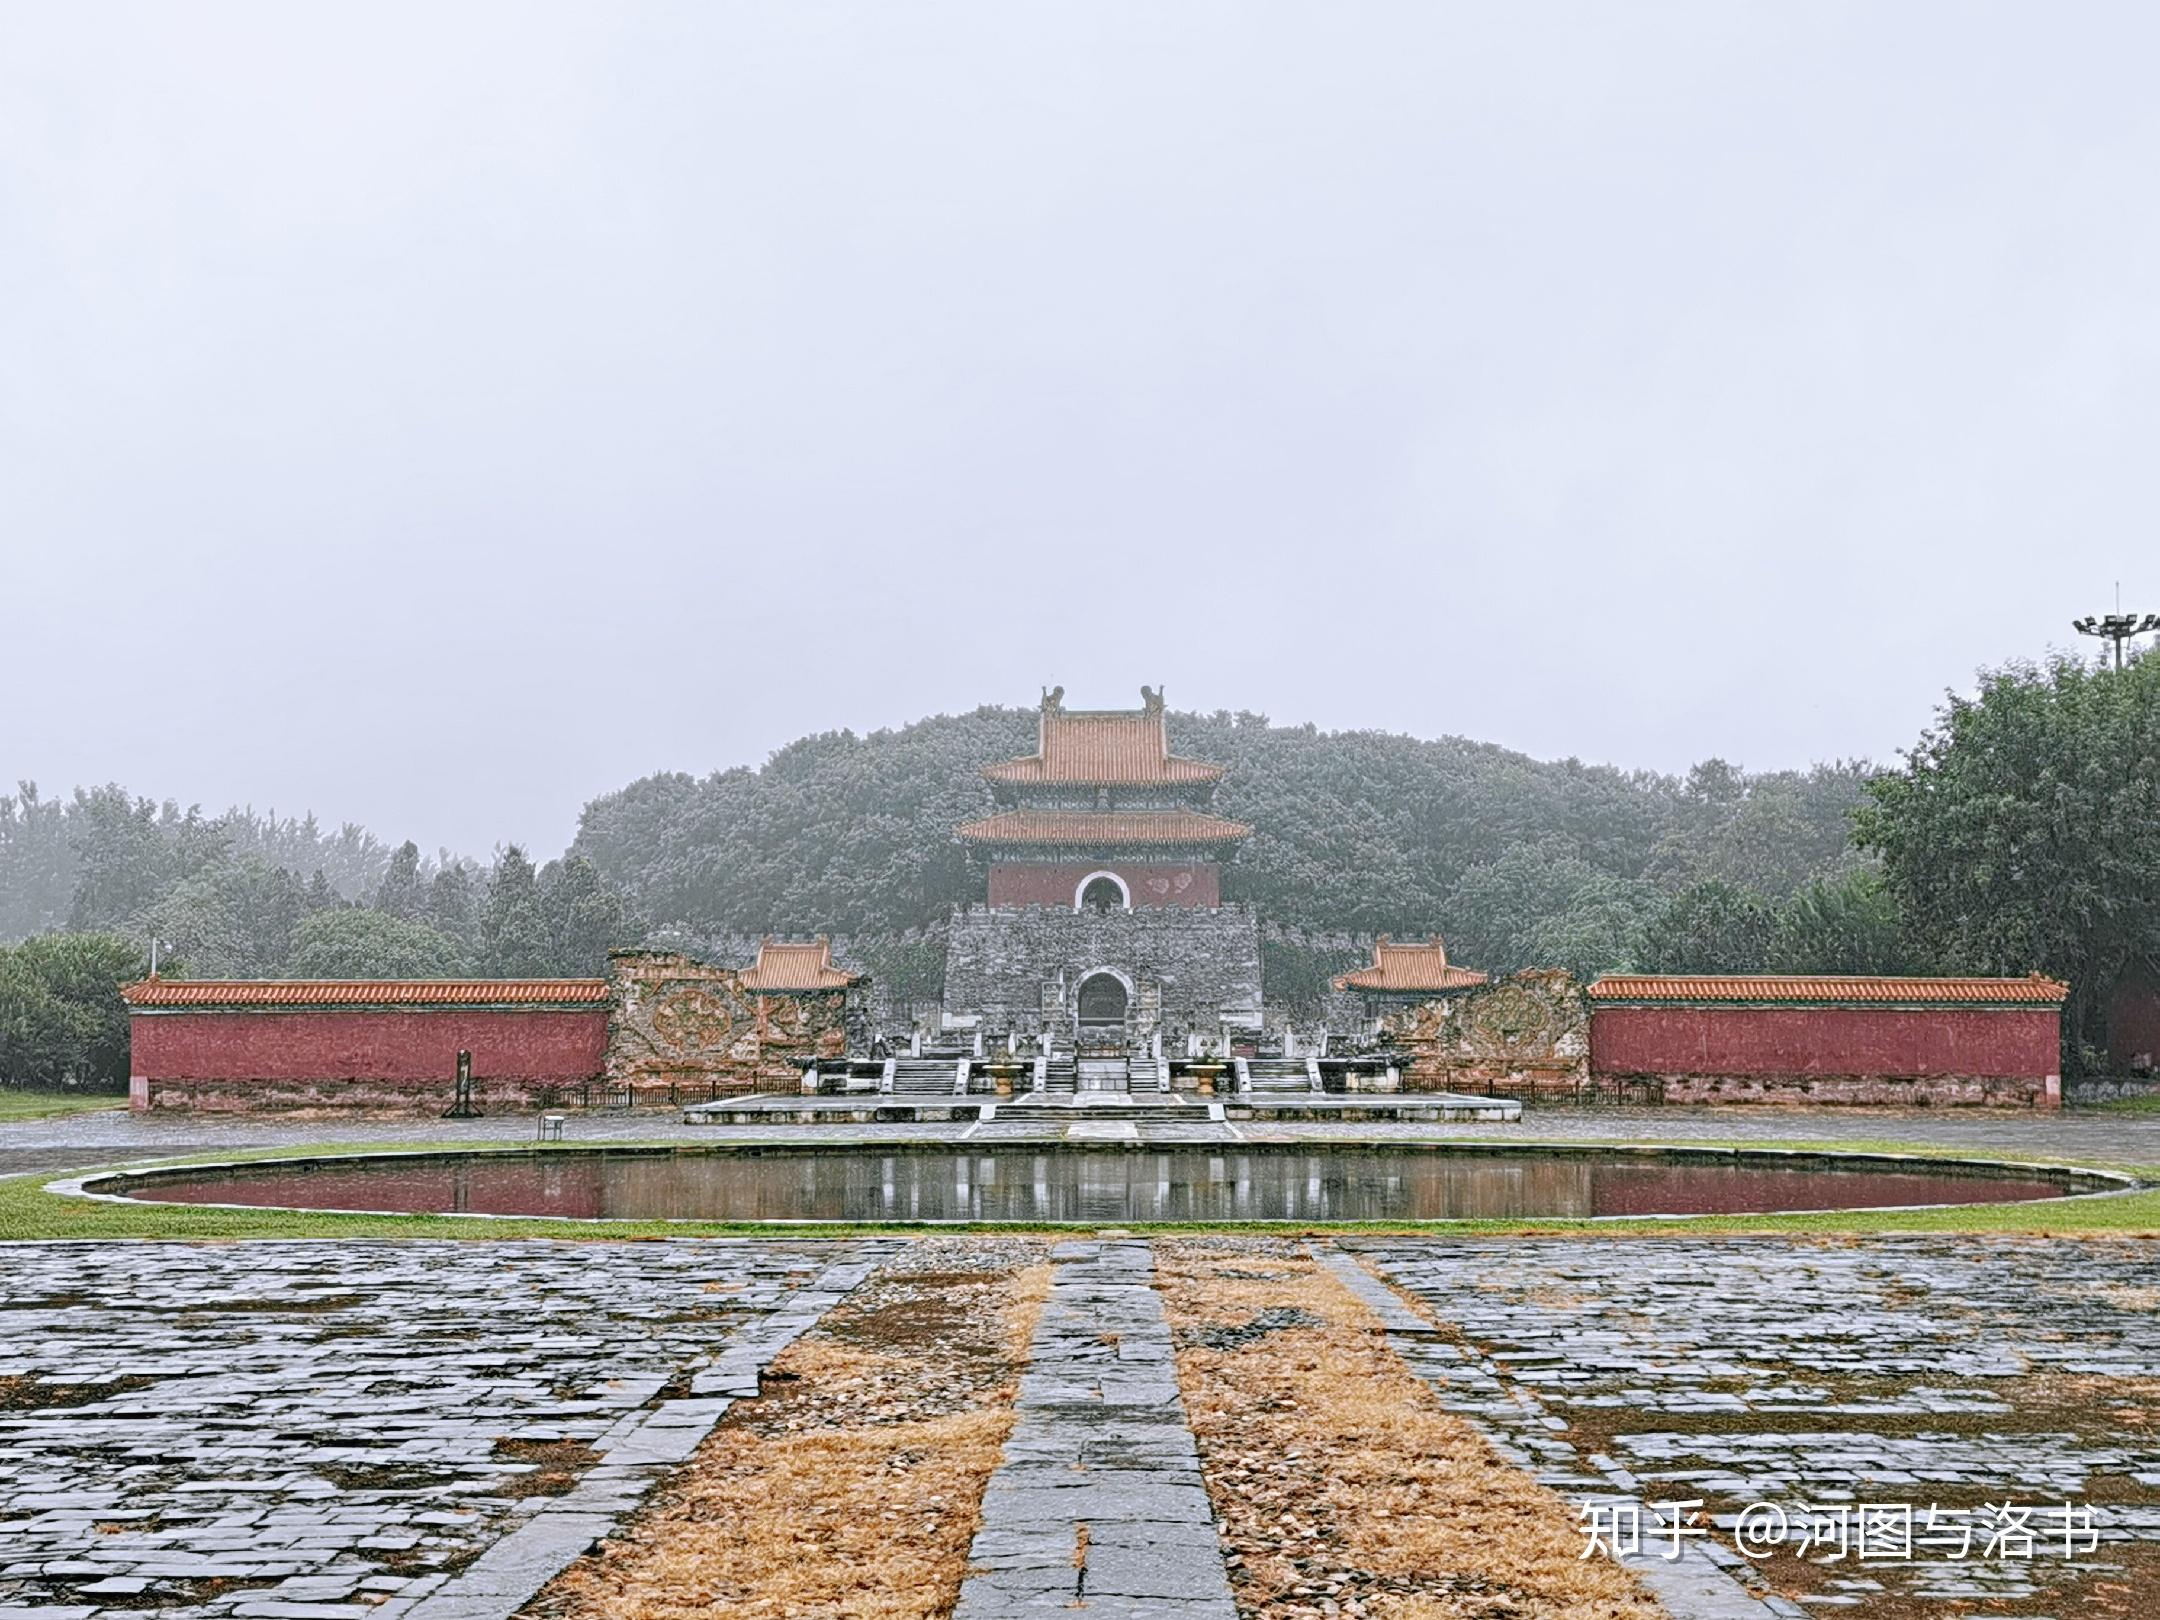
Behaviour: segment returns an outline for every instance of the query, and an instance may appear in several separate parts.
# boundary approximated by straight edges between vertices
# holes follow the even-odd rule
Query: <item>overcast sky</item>
[[[877,727],[1065,686],[1074,705],[1134,704],[1145,681],[1182,706],[1494,741],[1534,753],[1671,769],[1713,753],[1759,768],[1897,750],[1975,666],[2074,642],[2067,620],[2112,602],[2158,610],[2160,11],[2135,4],[1138,4],[150,5],[3,0],[0,22],[0,775],[319,814],[479,854],[508,837],[559,850],[585,800],[649,771],[753,763],[803,731]]]

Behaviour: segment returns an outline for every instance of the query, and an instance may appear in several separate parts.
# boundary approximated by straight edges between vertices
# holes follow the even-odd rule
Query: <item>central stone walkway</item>
[[[988,1487],[955,1620],[996,1620],[1084,1606],[1091,1620],[1235,1620],[1216,1524],[1178,1392],[1170,1332],[1145,1242],[1064,1243],[1053,1250],[1056,1273],[1036,1331],[1018,1397],[1016,1426]]]

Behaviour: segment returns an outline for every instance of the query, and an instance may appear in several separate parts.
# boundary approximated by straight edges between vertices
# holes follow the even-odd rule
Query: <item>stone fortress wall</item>
[[[1109,911],[1075,910],[1069,906],[963,907],[950,920],[944,1002],[948,1026],[1072,1043],[1078,986],[1091,974],[1108,970],[1123,982],[1131,999],[1127,1022],[1130,1045],[1145,1048],[1160,1034],[1165,1052],[1179,1052],[1194,1033],[1212,1046],[1227,1029],[1256,1036],[1261,1024],[1262,997],[1259,922],[1247,907],[1158,906]]]

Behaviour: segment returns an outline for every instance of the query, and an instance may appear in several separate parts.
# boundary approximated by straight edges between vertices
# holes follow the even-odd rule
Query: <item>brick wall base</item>
[[[215,1112],[256,1112],[278,1110],[398,1113],[439,1116],[455,1101],[455,1082],[447,1079],[420,1080],[347,1078],[311,1080],[268,1079],[136,1080],[137,1109]],[[483,1114],[529,1112],[544,1108],[577,1108],[585,1105],[589,1089],[583,1083],[494,1078],[474,1081],[474,1102]],[[597,1108],[603,1101],[607,1087],[597,1078],[589,1084],[590,1103]]]
[[[2045,1109],[2060,1106],[2060,1086],[2043,1077],[1727,1076],[1697,1075],[1621,1076],[1599,1075],[1599,1088],[1641,1087],[1649,1100],[1675,1105],[1746,1104],[1779,1106],[1966,1107]]]

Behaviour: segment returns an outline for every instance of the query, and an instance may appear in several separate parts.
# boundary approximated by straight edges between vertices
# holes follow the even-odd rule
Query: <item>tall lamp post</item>
[[[2119,672],[2123,667],[2125,642],[2138,635],[2160,629],[2160,615],[2150,613],[2142,615],[2119,612],[2103,616],[2087,616],[2072,623],[2078,633],[2101,638],[2113,642],[2114,668]]]

